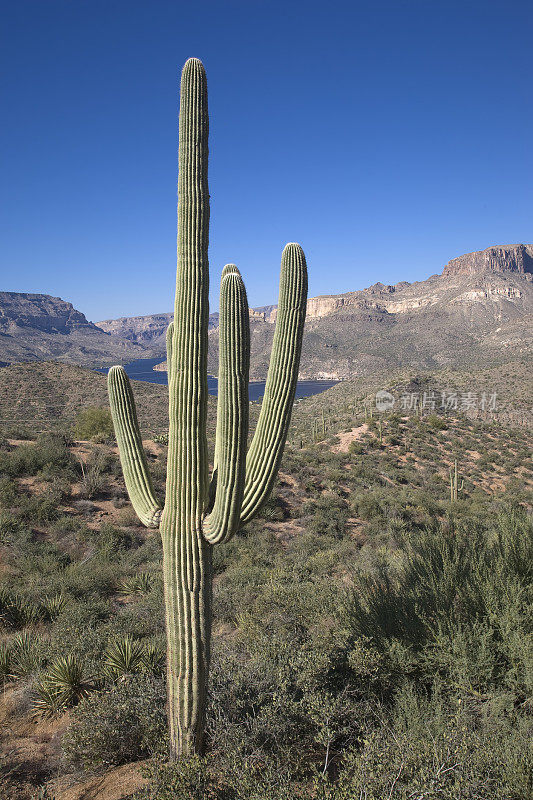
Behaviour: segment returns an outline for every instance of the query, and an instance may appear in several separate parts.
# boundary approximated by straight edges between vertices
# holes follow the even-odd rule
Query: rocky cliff
[[[124,317],[116,319],[101,321],[97,323],[98,327],[113,337],[118,337],[152,349],[157,353],[164,353],[166,346],[166,331],[174,315],[172,311],[158,314],[133,317]],[[218,328],[218,312],[209,314],[209,329]]]
[[[85,316],[74,308],[72,304],[59,298],[41,294],[37,294],[6,292],[0,292],[0,332],[5,333],[16,332],[18,328],[31,328],[49,333],[68,334],[74,330],[84,330],[98,331],[97,327],[92,323],[87,321]]]
[[[99,364],[105,365],[117,361],[132,360],[146,355],[145,349],[125,339],[113,338],[91,322],[68,302],[56,297],[40,294],[0,292],[0,364],[50,359],[88,366]]]
[[[393,366],[436,367],[492,364],[513,357],[526,358],[531,356],[533,328],[533,244],[493,247],[452,259],[439,274],[419,282],[388,285],[378,282],[365,289],[309,299],[300,377],[313,378],[348,378]],[[108,320],[92,325],[68,303],[42,295],[11,295],[5,292],[0,298],[0,361],[50,358],[82,364],[117,361],[165,354],[165,334],[173,313]],[[250,310],[251,342],[251,378],[263,378],[267,371],[277,309],[272,305]],[[210,314],[209,347],[209,369],[216,374],[218,355],[218,313]],[[7,352],[18,346],[18,358],[5,358],[7,337],[11,337]]]
[[[473,252],[453,259],[445,265],[442,275],[446,277],[461,275],[473,275],[488,271],[493,272],[502,272],[509,271],[524,274],[533,274],[533,245],[517,244],[504,246],[494,246],[481,251]]]

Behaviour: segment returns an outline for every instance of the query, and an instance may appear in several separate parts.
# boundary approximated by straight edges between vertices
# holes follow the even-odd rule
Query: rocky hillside
[[[531,355],[533,323],[533,245],[520,244],[490,248],[453,259],[444,268],[442,273],[416,283],[401,282],[393,286],[377,283],[363,290],[309,299],[301,369],[301,378],[351,378],[390,368],[413,367],[421,369],[438,369],[444,367],[486,366],[513,358],[526,359]],[[250,316],[252,339],[251,374],[255,379],[266,375],[276,312],[275,307],[252,310]],[[216,373],[218,354],[218,330],[214,323],[210,331],[209,369]],[[137,325],[142,328],[144,318],[137,318]]]
[[[403,282],[391,287],[378,283],[365,290],[337,296],[310,299],[302,366],[302,374],[345,378],[394,366],[413,366],[426,369],[472,365],[481,366],[508,360],[510,356],[526,359],[531,353],[533,333],[533,246],[513,245],[472,253],[450,261],[441,274],[410,284]]]
[[[143,348],[128,340],[111,336],[86,319],[85,315],[74,308],[72,304],[50,295],[7,292],[0,292],[0,363],[4,364],[52,359],[63,362],[83,365],[108,364],[118,361],[132,360],[146,355]]]
[[[301,378],[351,378],[390,368],[411,367],[424,370],[448,367],[487,366],[513,358],[526,359],[531,356],[533,323],[533,245],[519,244],[493,247],[451,259],[440,274],[416,283],[401,282],[391,286],[378,282],[363,290],[309,299],[301,369]],[[43,295],[0,293],[0,363],[49,359],[84,365],[103,365],[165,354],[165,333],[172,316],[172,312],[91,323],[69,303]],[[264,378],[267,372],[276,314],[276,306],[266,306],[249,310],[252,339],[251,378]],[[218,366],[218,313],[210,314],[209,370],[216,374]]]
[[[164,354],[166,346],[166,331],[174,315],[172,311],[158,314],[133,317],[124,317],[113,320],[106,320],[98,322],[98,327],[113,337],[118,337],[153,349],[157,352]],[[214,312],[209,315],[209,329],[218,328],[219,312]]]

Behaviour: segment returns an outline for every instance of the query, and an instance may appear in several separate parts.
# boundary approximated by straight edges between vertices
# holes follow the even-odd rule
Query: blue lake
[[[153,383],[167,385],[167,371],[153,371],[154,366],[164,360],[160,357],[154,358],[137,360],[125,365],[126,372],[131,379]],[[308,397],[319,393],[335,385],[337,381],[328,380],[310,381],[298,381],[296,392],[296,398]],[[258,400],[264,395],[265,381],[249,383],[249,394],[250,400]],[[218,382],[215,377],[208,376],[208,390],[210,394],[217,395]],[[107,369],[99,369],[95,370],[107,375]]]

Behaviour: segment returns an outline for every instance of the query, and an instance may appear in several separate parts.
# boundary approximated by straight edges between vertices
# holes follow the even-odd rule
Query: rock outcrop
[[[98,364],[105,365],[118,361],[132,360],[146,355],[145,349],[127,340],[110,336],[94,324],[88,321],[83,313],[75,309],[72,304],[59,298],[41,294],[0,292],[0,364],[4,364],[51,359],[86,366]]]
[[[87,320],[84,314],[76,310],[71,303],[64,301],[60,298],[42,294],[6,292],[0,292],[0,331],[7,334],[16,333],[18,328],[30,328],[53,334],[68,334],[75,330],[79,331],[83,329],[95,331],[99,330],[95,325]]]
[[[475,275],[486,271],[493,272],[502,272],[509,271],[524,274],[533,274],[533,245],[517,244],[504,246],[493,246],[481,251],[472,252],[453,259],[445,265],[442,275],[445,277],[461,275]]]

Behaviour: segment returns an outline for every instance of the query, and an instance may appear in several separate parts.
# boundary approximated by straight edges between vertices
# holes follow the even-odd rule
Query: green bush
[[[26,475],[33,476],[40,472],[44,471],[48,477],[67,471],[71,471],[74,463],[68,448],[69,440],[61,434],[45,433],[39,435],[35,443],[22,444],[14,450],[8,453],[0,452],[0,472],[12,477],[16,477]]]
[[[78,705],[72,713],[72,721],[62,740],[63,751],[66,761],[71,765],[91,769],[126,763],[167,751],[166,715],[165,710],[166,696],[164,682],[160,679],[147,675],[137,675],[126,678],[107,691],[89,696]]]
[[[531,593],[531,565],[533,561],[532,525],[524,513],[512,513],[500,516],[495,530],[485,531],[480,525],[423,534],[405,543],[403,563],[398,570],[383,562],[377,574],[360,576],[354,589],[348,591],[344,624],[350,628],[355,639],[362,636],[369,638],[395,663],[399,674],[409,671],[428,678],[440,674],[453,685],[468,690],[485,692],[504,685],[516,693],[517,699],[528,696],[531,691],[532,657],[527,647],[529,619],[533,611],[533,599]]]
[[[305,503],[302,510],[302,515],[311,517],[307,526],[309,532],[319,535],[326,535],[339,539],[344,536],[346,522],[349,516],[348,506],[345,500],[337,494],[333,492],[327,492],[315,500],[310,500]]]
[[[508,699],[498,698],[491,702],[465,701],[459,697],[448,699],[436,688],[429,699],[423,697],[410,685],[400,692],[392,712],[378,712],[378,725],[364,732],[361,747],[353,748],[347,753],[336,783],[322,782],[316,796],[322,800],[350,800],[361,797],[371,800],[411,800],[415,798],[438,798],[444,800],[478,800],[486,798],[493,800],[523,800],[531,795],[533,788],[533,757],[530,745],[531,727],[525,718],[519,716]]]
[[[105,440],[114,438],[114,428],[109,407],[87,407],[78,413],[73,428],[73,434],[76,439],[82,440],[101,439]]]

